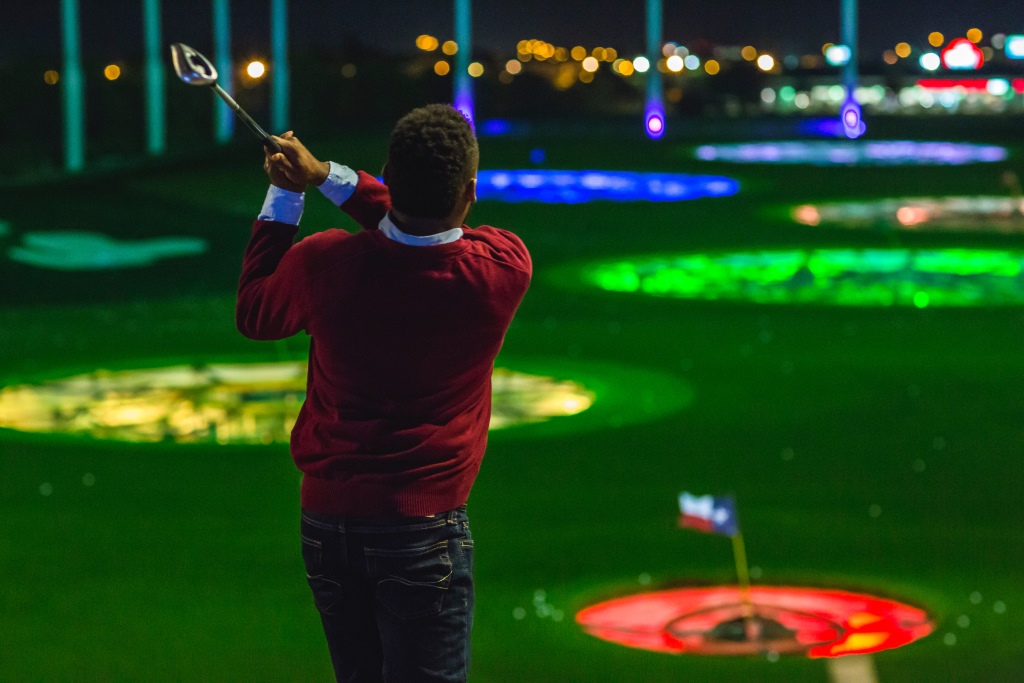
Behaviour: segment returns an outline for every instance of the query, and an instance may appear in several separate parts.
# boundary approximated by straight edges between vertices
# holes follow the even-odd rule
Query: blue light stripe
[[[230,6],[229,0],[213,0],[212,9],[214,48],[214,61],[218,74],[218,83],[229,95],[234,96],[234,75],[232,66],[231,55]],[[234,131],[235,117],[230,108],[220,99],[216,97],[214,115],[215,139],[222,144],[230,141]]]
[[[165,103],[164,91],[165,85],[165,66],[161,57],[161,0],[144,0],[144,24],[146,59],[146,91],[147,143],[148,152],[153,155],[161,155],[166,148]]]
[[[290,116],[289,109],[290,79],[288,57],[288,21],[286,0],[271,0],[271,109],[272,134],[280,135],[288,129]]]

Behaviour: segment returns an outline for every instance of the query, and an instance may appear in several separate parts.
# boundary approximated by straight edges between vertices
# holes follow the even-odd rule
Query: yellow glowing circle
[[[608,47],[610,48],[605,48],[605,52],[604,61],[611,62],[615,61],[619,57],[616,49]]]
[[[425,34],[417,37],[416,42],[417,49],[418,48],[425,51],[432,51],[437,49],[439,42],[435,37]]]
[[[757,57],[757,51],[755,47],[749,45],[742,48],[741,52],[741,56],[747,61],[754,61]]]
[[[585,48],[581,46],[574,46],[571,51],[570,54],[572,58],[577,61],[581,61],[587,56],[587,52]]]
[[[43,79],[45,83],[49,85],[54,85],[58,83],[59,79],[59,73],[55,70],[49,70],[44,73]]]
[[[910,56],[911,52],[911,47],[908,43],[904,42],[899,42],[895,47],[895,53],[901,58],[906,58]]]
[[[594,79],[594,74],[588,71],[581,71],[578,77],[581,82],[586,83],[591,83]]]
[[[670,72],[679,73],[684,67],[684,61],[682,57],[678,55],[671,55],[666,62],[666,66]]]
[[[435,63],[434,67],[434,71],[437,75],[442,76],[447,75],[450,71],[450,66],[447,62],[442,60]]]
[[[598,59],[592,56],[585,58],[582,62],[582,68],[587,72],[593,73],[597,71],[599,64]]]
[[[104,71],[104,75],[107,80],[113,81],[119,78],[121,74],[121,70],[119,66],[114,64],[112,64],[105,67]]]
[[[458,51],[458,47],[456,41],[448,40],[443,43],[441,47],[443,53],[447,55],[455,55]]]
[[[928,35],[928,43],[934,47],[938,47],[942,46],[945,41],[944,36],[942,33],[935,31]]]
[[[80,375],[33,385],[12,386],[0,389],[0,427],[29,432],[66,433],[133,442],[287,443],[305,394],[307,369],[304,361],[291,362],[181,366]],[[491,430],[548,421],[554,418],[576,415],[590,409],[596,394],[579,383],[568,380],[496,368],[492,378],[492,401]]]
[[[512,59],[507,62],[505,66],[506,71],[510,74],[515,75],[520,73],[522,69],[522,64],[518,60]]]
[[[720,64],[715,60],[708,60],[704,65],[706,72],[710,75],[717,75],[720,71]]]
[[[265,65],[260,60],[253,60],[246,66],[246,72],[249,77],[256,79],[263,77],[266,71]]]
[[[623,60],[619,65],[618,71],[621,75],[626,76],[631,76],[635,72],[635,68],[632,62],[628,60]]]
[[[772,56],[767,54],[763,54],[758,57],[756,62],[758,67],[762,70],[767,72],[772,70],[775,65],[775,61]]]
[[[983,36],[982,31],[976,28],[972,28],[967,31],[966,36],[969,41],[976,44],[982,40]]]
[[[474,62],[469,65],[468,70],[469,75],[474,78],[479,77],[483,74],[484,68],[482,64],[478,62]]]

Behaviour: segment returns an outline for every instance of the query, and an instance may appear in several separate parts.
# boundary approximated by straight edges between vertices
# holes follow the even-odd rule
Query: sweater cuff
[[[329,174],[327,178],[318,188],[323,195],[336,205],[339,206],[352,196],[358,183],[358,174],[350,168],[331,161]]]
[[[276,186],[270,185],[261,212],[258,216],[259,220],[267,220],[298,226],[304,207],[304,193],[293,192]]]

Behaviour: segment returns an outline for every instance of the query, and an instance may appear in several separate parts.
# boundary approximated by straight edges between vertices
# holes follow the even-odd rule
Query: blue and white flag
[[[680,508],[679,527],[690,528],[709,533],[715,533],[733,536],[737,535],[739,531],[734,499],[730,496],[695,496],[687,492],[683,492],[678,495]]]

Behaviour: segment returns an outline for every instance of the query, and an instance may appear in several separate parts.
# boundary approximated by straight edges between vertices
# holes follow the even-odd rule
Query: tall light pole
[[[454,107],[464,115],[472,125],[474,119],[474,108],[472,79],[469,73],[469,67],[472,52],[471,35],[471,0],[454,0],[454,16],[455,41],[457,45],[454,70]]]
[[[662,81],[660,72],[657,67],[661,56],[662,26],[662,0],[647,0],[646,22],[647,44],[647,57],[649,61],[649,66],[646,78],[646,99],[644,119],[646,134],[653,139],[660,139],[664,133],[665,127],[665,114],[662,91]]]
[[[62,0],[62,32],[64,57],[63,80],[63,99],[65,143],[65,168],[72,172],[80,171],[85,165],[85,150],[84,127],[85,119],[84,96],[84,82],[81,64],[79,33],[79,13],[78,0]]]
[[[862,115],[861,108],[855,97],[855,92],[858,80],[859,56],[858,45],[858,9],[857,0],[841,0],[841,42],[849,48],[849,59],[843,68],[843,81],[846,92],[846,98],[841,110],[841,121],[845,135],[852,139],[862,136],[866,129]]]
[[[149,154],[160,155],[166,150],[165,101],[165,73],[166,67],[162,57],[161,22],[161,0],[144,0],[144,23],[146,66],[146,94],[147,146]]]
[[[234,76],[231,59],[230,36],[230,0],[213,0],[212,7],[213,40],[214,46],[214,64],[219,75],[218,83],[229,95],[234,96]],[[215,103],[214,122],[215,138],[218,143],[224,144],[231,140],[234,129],[235,116],[230,108],[218,98]]]
[[[288,43],[287,0],[271,0],[271,59],[272,63],[271,82],[271,117],[273,133],[279,135],[288,129],[290,114],[289,109],[290,75],[287,51]]]

